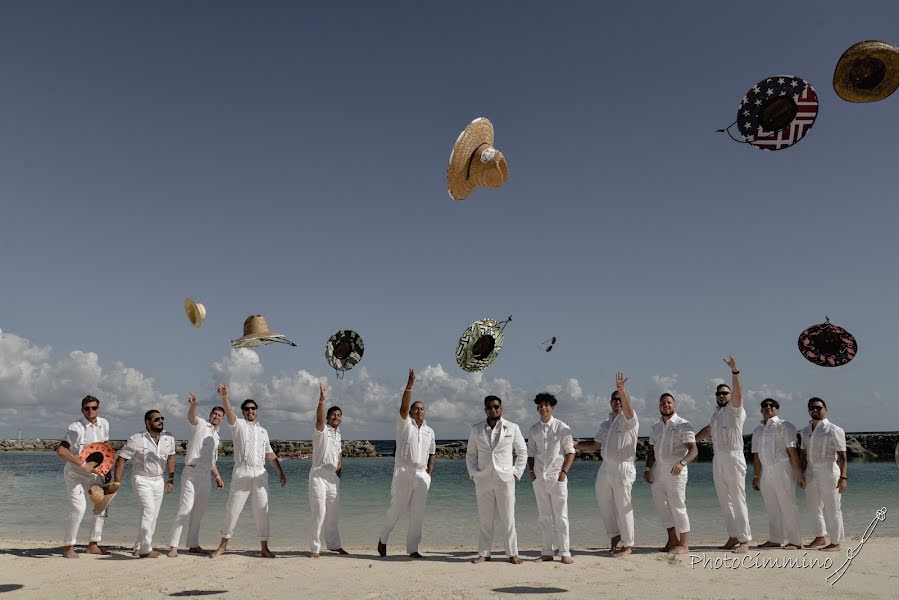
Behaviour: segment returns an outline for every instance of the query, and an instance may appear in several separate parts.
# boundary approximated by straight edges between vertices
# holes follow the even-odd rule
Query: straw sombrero
[[[296,346],[296,344],[287,339],[285,335],[270,331],[267,321],[262,315],[250,315],[245,321],[243,327],[243,336],[231,342],[232,347],[239,348],[260,346],[275,342],[287,344],[291,346]]]
[[[467,372],[478,372],[489,366],[495,361],[503,346],[503,327],[506,322],[499,322],[489,319],[483,319],[474,322],[462,335],[459,340],[456,351],[456,360],[459,366]]]
[[[206,317],[206,310],[203,304],[200,304],[188,297],[184,301],[184,309],[190,322],[194,327],[199,328]]]
[[[899,48],[880,41],[865,41],[853,45],[843,53],[835,68],[833,82],[835,92],[843,99],[850,102],[875,102],[890,96],[899,86]]]
[[[762,79],[746,93],[738,107],[736,124],[745,141],[759,149],[773,151],[787,148],[795,144],[805,136],[814,124],[818,110],[818,99],[815,91],[809,83],[800,77],[789,75],[779,75]]]
[[[834,367],[843,365],[851,361],[857,353],[858,345],[855,339],[848,331],[843,328],[831,323],[827,318],[825,323],[813,325],[802,332],[798,341],[799,350],[806,359],[819,366],[828,367]]]
[[[120,488],[120,483],[112,483],[104,487],[97,485],[91,486],[88,491],[88,495],[94,504],[93,511],[95,515],[99,515],[104,512],[109,503],[114,499]]]
[[[455,200],[464,200],[479,185],[495,188],[500,188],[509,176],[508,165],[502,153],[494,147],[494,129],[488,118],[480,117],[471,122],[459,135],[454,145],[447,170],[447,183],[449,195]]]
[[[364,346],[363,341],[357,332],[350,330],[339,330],[328,339],[325,350],[325,356],[329,364],[337,371],[346,371],[352,369],[361,359],[364,352]]]
[[[85,446],[79,456],[81,460],[85,461],[94,468],[99,467],[103,475],[107,474],[113,466],[115,459],[115,452],[112,447],[108,442],[96,442]]]

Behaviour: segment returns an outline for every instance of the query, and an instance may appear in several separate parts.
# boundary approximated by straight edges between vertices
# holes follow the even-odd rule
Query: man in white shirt
[[[845,435],[844,430],[830,422],[827,418],[828,409],[825,402],[816,396],[808,400],[808,409],[811,419],[809,425],[801,430],[801,453],[800,462],[806,478],[806,497],[809,509],[815,518],[816,524],[815,538],[807,547],[811,548],[821,546],[822,551],[832,552],[840,550],[844,535],[843,521],[841,511],[841,495],[847,488],[847,461]],[[825,538],[829,535],[830,542],[825,546]]]
[[[743,429],[746,417],[746,412],[742,405],[741,381],[734,356],[729,356],[725,361],[732,371],[732,387],[723,383],[717,386],[715,394],[717,407],[712,416],[710,425],[703,428],[696,436],[697,442],[711,437],[713,446],[713,478],[727,533],[729,538],[720,549],[743,553],[748,552],[748,542],[752,540],[745,491],[745,480],[747,468],[744,454]]]
[[[342,470],[342,440],[339,426],[342,421],[342,410],[337,406],[331,406],[325,413],[325,388],[320,384],[320,394],[316,414],[316,423],[313,433],[313,450],[312,463],[309,473],[309,500],[312,513],[312,535],[310,556],[315,559],[320,558],[321,546],[321,538],[323,530],[327,549],[343,555],[348,554],[342,547],[339,534],[340,478]]]
[[[557,401],[554,395],[547,393],[538,393],[534,400],[540,420],[531,427],[527,439],[528,458],[527,462],[536,499],[543,546],[540,561],[554,561],[553,543],[555,539],[562,563],[571,564],[568,510],[567,502],[568,496],[567,475],[575,456],[573,440],[569,426],[553,416]]]
[[[752,486],[755,491],[761,490],[769,521],[769,540],[757,547],[762,548],[780,548],[786,533],[788,543],[784,549],[801,549],[800,522],[795,490],[797,480],[801,488],[805,486],[805,478],[802,472],[796,447],[796,427],[778,417],[779,404],[775,399],[765,398],[761,404],[762,424],[755,429],[752,436],[752,447],[754,467]]]
[[[174,526],[171,533],[169,557],[178,557],[177,550],[183,528],[188,524],[187,545],[189,553],[206,555],[209,553],[201,547],[199,541],[199,530],[208,500],[210,488],[210,473],[214,478],[217,489],[222,490],[224,485],[217,469],[216,463],[220,441],[218,429],[221,422],[224,418],[224,408],[218,405],[211,410],[208,421],[196,416],[198,398],[192,392],[188,397],[189,406],[188,419],[191,426],[191,432],[187,447],[184,466],[182,470],[180,503]]]
[[[639,427],[639,422],[625,387],[627,378],[619,371],[616,376],[616,391],[612,393],[610,400],[611,411],[607,420],[602,423],[593,441],[579,442],[574,446],[578,450],[592,452],[601,450],[602,461],[597,474],[595,486],[597,500],[601,516],[606,530],[611,539],[610,551],[615,558],[630,555],[634,544],[634,528],[633,507],[631,497],[632,487],[636,477],[635,461]]]
[[[515,499],[515,481],[521,479],[527,460],[527,446],[518,426],[502,418],[502,401],[498,396],[490,395],[483,400],[487,419],[472,426],[467,446],[466,465],[470,478],[474,481],[480,522],[478,556],[472,563],[481,563],[490,560],[494,530],[494,510],[498,513],[503,535],[506,554],[512,564],[521,564],[522,560],[518,557],[517,536],[514,517]],[[513,451],[515,456],[513,465]]]
[[[114,482],[120,483],[126,461],[133,458],[132,471],[132,482],[141,510],[141,515],[137,539],[134,546],[134,556],[142,558],[157,558],[160,554],[152,549],[152,540],[164,493],[170,493],[174,486],[175,466],[175,441],[173,436],[164,429],[164,418],[157,409],[145,412],[145,432],[133,434],[118,453],[115,468]],[[162,479],[167,472],[167,480]]]
[[[689,552],[688,537],[690,526],[685,500],[688,477],[687,465],[695,459],[698,453],[693,427],[690,423],[676,414],[676,405],[674,397],[669,393],[665,393],[660,396],[659,407],[661,419],[653,425],[650,441],[650,447],[643,478],[652,485],[652,494],[655,505],[668,535],[667,544],[660,550],[674,554],[684,554]]]
[[[58,456],[65,461],[64,475],[69,504],[68,524],[63,554],[64,558],[80,558],[74,549],[77,534],[86,509],[86,493],[92,485],[104,485],[99,467],[92,467],[80,458],[81,451],[91,443],[109,441],[109,424],[106,419],[99,417],[99,399],[87,394],[81,401],[82,418],[70,424],[64,437],[60,442],[56,451]],[[104,555],[109,553],[98,545],[101,540],[105,515],[105,511],[99,515],[92,515],[92,529],[86,553]]]
[[[271,446],[267,430],[260,425],[258,419],[258,404],[252,399],[247,399],[241,404],[242,418],[238,418],[233,409],[226,385],[219,385],[217,390],[222,400],[226,419],[232,430],[234,459],[234,464],[222,535],[219,546],[211,557],[216,558],[222,555],[226,550],[240,514],[249,496],[261,545],[260,556],[266,558],[276,557],[269,549],[268,542],[270,527],[268,497],[268,474],[265,468],[265,460],[269,461],[278,473],[280,484],[283,488],[287,481],[277,457]]]
[[[435,432],[425,422],[425,407],[419,400],[411,404],[411,394],[415,379],[414,371],[410,369],[406,387],[402,396],[396,432],[395,466],[391,488],[391,501],[379,539],[377,548],[380,556],[386,556],[388,538],[403,510],[409,509],[409,524],[407,534],[406,548],[409,555],[414,558],[422,558],[418,551],[422,536],[422,531],[426,502],[435,462],[436,452]]]

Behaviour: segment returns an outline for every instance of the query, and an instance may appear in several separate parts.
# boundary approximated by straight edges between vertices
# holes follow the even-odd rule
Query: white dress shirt
[[[695,442],[695,433],[691,424],[686,420],[674,413],[666,422],[661,419],[653,425],[652,431],[649,442],[654,448],[655,460],[670,464],[678,463],[685,458],[688,452],[688,443]]]
[[[796,428],[790,423],[775,416],[760,424],[754,431],[752,437],[752,452],[757,453],[763,466],[771,465],[791,461],[787,448],[796,448]]]
[[[334,472],[339,467],[342,448],[341,444],[342,440],[341,434],[339,428],[335,429],[326,424],[323,431],[319,431],[313,427],[313,452],[311,468],[318,468],[323,467]]]
[[[528,457],[534,458],[534,472],[537,478],[552,481],[558,480],[566,455],[574,452],[574,445],[571,430],[567,424],[551,416],[547,422],[539,421],[530,428],[527,441]]]
[[[729,401],[725,406],[716,408],[711,418],[710,427],[714,453],[727,453],[737,451],[742,452],[744,447],[742,434],[746,416],[744,406],[734,407]]]
[[[427,468],[429,456],[436,453],[435,432],[424,421],[419,428],[410,414],[404,419],[399,415],[396,427],[396,445],[395,458],[397,466],[419,470],[423,470]]]
[[[623,411],[617,415],[610,413],[609,418],[602,423],[594,439],[597,442],[601,444],[601,455],[604,461],[620,462],[635,462],[639,425],[636,412],[632,419],[627,419]]]
[[[76,457],[80,455],[86,445],[97,442],[104,442],[109,440],[109,423],[105,418],[98,417],[95,423],[92,423],[83,417],[70,424],[62,440],[68,444],[70,450]],[[80,471],[75,464],[66,461],[65,469],[76,470]]]
[[[212,466],[216,463],[220,439],[217,428],[207,421],[198,417],[197,424],[192,426],[191,433],[185,457],[185,465],[204,470],[211,470]]]
[[[162,477],[166,472],[166,465],[168,457],[174,455],[176,450],[174,437],[167,431],[161,431],[158,441],[154,441],[148,431],[141,433],[136,433],[129,438],[126,443],[118,453],[119,456],[127,460],[133,458],[132,475],[137,475],[145,477]]]
[[[250,422],[241,418],[237,418],[235,423],[232,427],[234,459],[234,468],[247,468],[257,471],[264,470],[266,454],[273,453],[268,434],[265,428],[260,425],[258,421]]]
[[[843,429],[835,425],[825,418],[812,431],[811,424],[801,430],[801,444],[806,453],[808,464],[813,466],[822,465],[830,465],[836,462],[838,451],[846,452],[845,433]]]

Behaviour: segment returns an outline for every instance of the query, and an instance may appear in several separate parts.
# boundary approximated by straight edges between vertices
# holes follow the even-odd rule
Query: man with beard
[[[119,484],[127,460],[134,458],[132,469],[132,482],[141,510],[138,537],[134,547],[134,556],[142,558],[157,558],[160,554],[152,549],[152,540],[164,493],[170,493],[174,487],[175,465],[175,441],[173,436],[163,429],[165,419],[158,410],[150,410],[145,413],[145,432],[133,434],[120,451],[116,459],[114,481]],[[163,480],[163,473],[167,473],[167,480]]]
[[[806,497],[809,509],[815,517],[816,527],[816,537],[807,547],[823,546],[820,550],[830,552],[840,550],[844,534],[843,521],[841,511],[841,495],[847,488],[847,461],[845,435],[844,430],[830,422],[827,418],[828,410],[825,402],[820,398],[814,397],[808,401],[808,410],[811,418],[810,424],[801,430],[801,453],[800,462],[806,477]],[[829,535],[829,544],[825,545],[825,538]]]
[[[342,471],[342,438],[338,427],[342,421],[342,410],[337,406],[332,406],[325,411],[325,391],[320,383],[320,394],[316,414],[316,423],[313,433],[313,450],[312,463],[309,473],[309,500],[312,513],[312,526],[311,557],[316,559],[320,558],[322,529],[328,550],[344,555],[348,554],[342,547],[339,534],[340,478]]]
[[[742,402],[741,381],[734,356],[729,356],[725,361],[732,371],[732,387],[723,383],[717,386],[715,396],[717,407],[712,416],[710,425],[703,428],[696,436],[698,442],[711,436],[713,447],[713,478],[717,494],[724,518],[725,527],[729,538],[720,549],[733,551],[737,553],[747,553],[751,534],[745,492],[746,461],[744,456],[743,431],[746,415]]]
[[[199,543],[199,530],[208,500],[210,488],[210,474],[214,477],[217,489],[222,490],[224,485],[216,466],[217,455],[220,441],[218,429],[224,417],[224,408],[218,405],[211,410],[208,421],[196,416],[198,399],[192,392],[188,397],[189,406],[188,419],[191,426],[191,433],[186,452],[185,465],[182,470],[180,503],[174,526],[171,533],[169,557],[178,557],[177,550],[183,528],[188,525],[187,541],[188,553],[208,555]]]
[[[687,464],[696,458],[698,453],[693,428],[690,423],[676,414],[676,405],[674,397],[669,393],[663,393],[659,399],[660,420],[654,424],[649,442],[650,446],[643,478],[652,485],[652,494],[655,505],[668,535],[668,541],[661,551],[669,552],[673,554],[684,554],[689,552],[688,537],[690,526],[685,500],[688,477]]]

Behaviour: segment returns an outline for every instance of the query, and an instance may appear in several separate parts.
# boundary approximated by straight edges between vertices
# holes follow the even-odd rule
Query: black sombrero
[[[459,366],[467,372],[478,372],[489,366],[495,361],[503,346],[503,331],[506,324],[511,320],[511,315],[507,320],[500,322],[489,319],[484,319],[476,321],[467,328],[460,338],[456,350],[456,360]]]
[[[800,353],[809,361],[819,366],[828,367],[834,367],[843,365],[851,361],[857,353],[858,347],[856,340],[847,330],[832,323],[827,319],[825,323],[816,324],[803,331],[799,337],[798,344]]]
[[[364,344],[362,339],[357,332],[350,330],[339,330],[328,339],[325,350],[325,357],[328,362],[338,373],[352,369],[361,359],[364,352]]]

